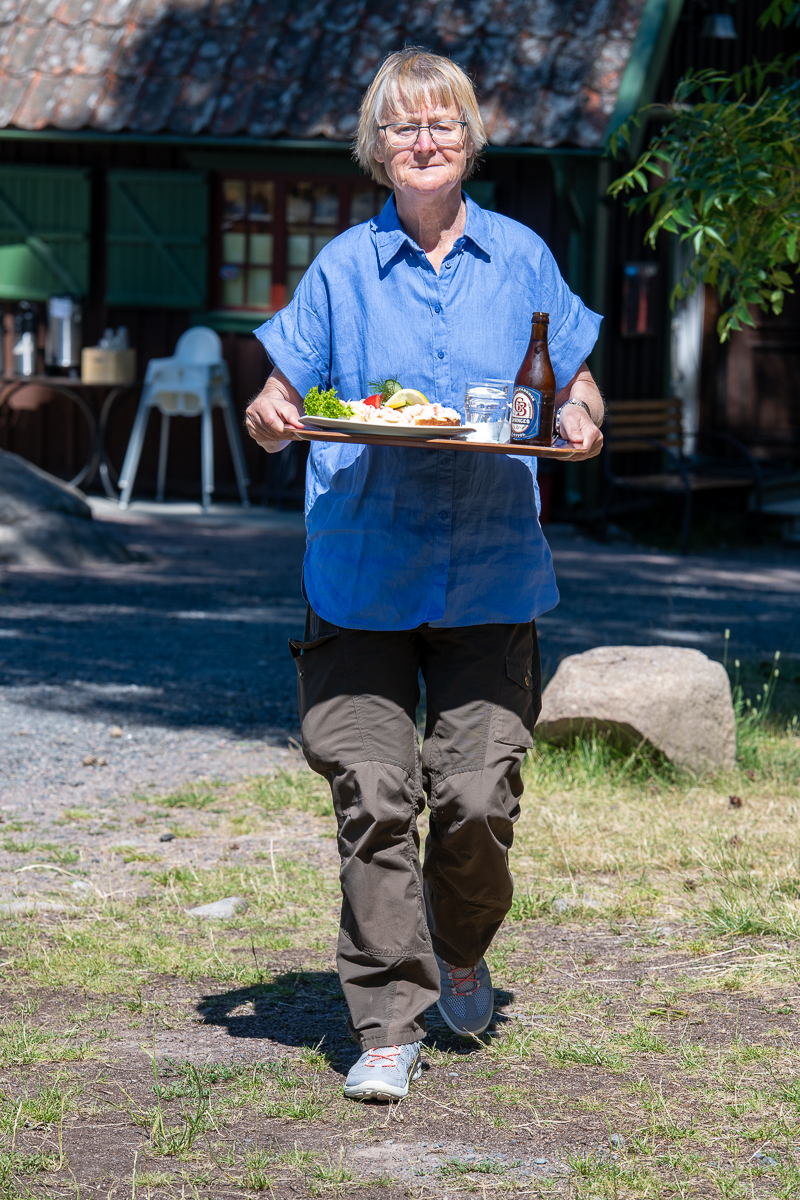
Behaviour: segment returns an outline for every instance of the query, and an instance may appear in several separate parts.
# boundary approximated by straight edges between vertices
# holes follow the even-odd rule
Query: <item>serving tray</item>
[[[434,432],[434,436],[421,438],[417,436],[393,435],[389,438],[371,431],[369,426],[363,426],[356,432],[343,432],[333,429],[324,430],[307,428],[303,432],[286,430],[287,440],[320,441],[343,444],[387,445],[420,449],[446,450],[463,452],[520,455],[568,461],[580,453],[562,442],[555,442],[549,447],[490,442],[468,441],[463,435],[464,427],[451,427],[453,434],[443,437],[441,432],[448,427],[427,427]]]

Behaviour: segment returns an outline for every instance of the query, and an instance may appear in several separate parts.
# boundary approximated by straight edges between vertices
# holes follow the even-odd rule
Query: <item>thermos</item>
[[[50,374],[65,374],[74,378],[78,378],[81,359],[82,339],[82,315],[79,301],[74,297],[66,295],[50,296],[47,304],[48,314],[48,322],[45,347],[45,369]]]
[[[14,376],[23,378],[35,376],[37,367],[37,334],[39,321],[36,305],[23,300],[18,306],[14,318],[14,337],[12,353],[12,371]]]

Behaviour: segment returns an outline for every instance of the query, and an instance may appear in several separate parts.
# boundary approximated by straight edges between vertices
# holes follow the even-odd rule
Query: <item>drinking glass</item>
[[[482,381],[468,382],[465,395],[465,424],[475,426],[474,431],[466,435],[467,440],[489,442],[510,442],[510,422],[508,406],[508,396],[511,383],[505,380],[490,379]]]

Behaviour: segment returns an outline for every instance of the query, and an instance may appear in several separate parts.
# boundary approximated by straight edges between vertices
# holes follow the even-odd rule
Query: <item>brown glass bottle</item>
[[[549,313],[534,312],[532,316],[532,327],[530,340],[527,351],[514,381],[511,405],[511,443],[526,443],[538,446],[550,446],[552,442],[555,411],[556,382],[548,350]]]

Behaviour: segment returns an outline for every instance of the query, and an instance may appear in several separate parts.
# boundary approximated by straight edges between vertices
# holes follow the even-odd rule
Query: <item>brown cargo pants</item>
[[[439,975],[433,950],[452,965],[471,967],[483,956],[510,907],[514,888],[507,860],[523,787],[519,771],[540,709],[541,673],[535,624],[497,624],[391,632],[348,630],[325,623],[309,608],[304,642],[289,642],[298,670],[298,692],[304,754],[310,766],[330,782],[337,821],[343,898],[337,953],[340,980],[350,1012],[350,1029],[361,1048],[410,1043],[425,1036],[424,1012],[439,997]],[[420,670],[427,686],[427,721],[421,756],[415,723]],[[420,867],[417,819],[427,799],[431,810],[423,863]]]

